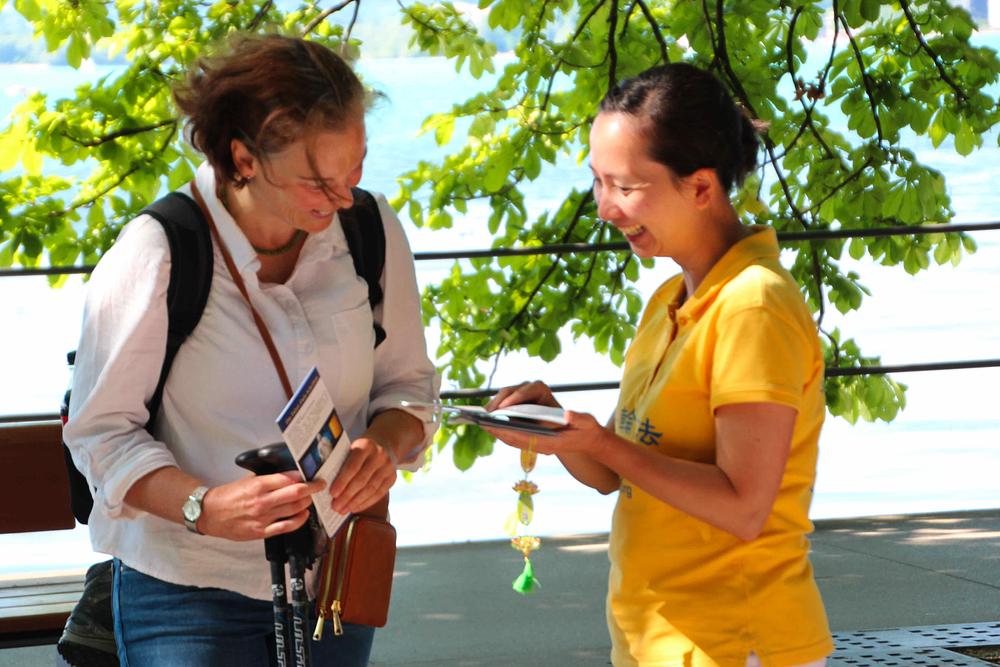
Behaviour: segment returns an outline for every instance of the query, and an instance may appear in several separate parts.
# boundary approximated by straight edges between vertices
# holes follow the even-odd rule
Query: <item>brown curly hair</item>
[[[325,46],[303,39],[278,35],[236,35],[227,53],[200,58],[182,83],[174,87],[173,94],[176,105],[188,119],[186,131],[191,144],[206,156],[215,173],[217,188],[230,181],[239,188],[245,183],[238,178],[231,151],[231,141],[238,138],[252,154],[261,159],[319,131],[338,131],[363,117],[371,98],[356,75],[345,61]]]

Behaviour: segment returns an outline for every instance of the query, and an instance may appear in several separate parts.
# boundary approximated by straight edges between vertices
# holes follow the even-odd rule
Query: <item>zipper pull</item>
[[[318,616],[313,635],[313,641],[321,641],[325,625],[327,615],[325,609],[321,607],[318,612]]]
[[[341,620],[341,604],[339,600],[335,600],[332,604],[331,608],[334,631],[335,636],[339,636],[343,635],[343,628]]]

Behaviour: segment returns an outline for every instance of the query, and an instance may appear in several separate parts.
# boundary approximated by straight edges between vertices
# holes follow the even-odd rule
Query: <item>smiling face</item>
[[[322,130],[307,139],[300,139],[261,160],[250,154],[238,141],[234,141],[234,156],[241,175],[252,177],[245,189],[252,199],[254,225],[261,236],[287,236],[290,231],[297,229],[312,233],[321,231],[330,225],[336,212],[353,205],[351,190],[361,181],[363,161],[367,151],[364,120],[360,118],[346,124],[340,131]]]
[[[630,115],[616,112],[602,112],[596,118],[590,131],[590,164],[594,179],[593,189],[600,217],[611,223],[624,234],[634,252],[641,257],[668,256],[676,258],[693,241],[697,228],[698,211],[692,200],[692,192],[687,180],[678,178],[668,167],[648,157],[648,140],[642,132],[641,121]]]

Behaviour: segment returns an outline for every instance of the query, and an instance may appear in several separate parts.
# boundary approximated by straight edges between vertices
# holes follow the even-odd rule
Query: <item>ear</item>
[[[256,159],[243,142],[235,138],[231,140],[230,147],[232,157],[236,172],[233,176],[233,178],[251,180],[255,175],[256,163]]]
[[[707,208],[712,205],[717,196],[721,193],[722,188],[715,170],[711,168],[701,168],[692,173],[685,179],[689,188],[693,203],[699,208]]]

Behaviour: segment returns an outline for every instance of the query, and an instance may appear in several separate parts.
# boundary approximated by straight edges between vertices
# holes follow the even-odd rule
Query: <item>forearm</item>
[[[638,447],[614,435],[616,442],[612,442],[595,457],[597,461],[647,493],[675,508],[744,540],[750,540],[757,536],[770,511],[770,503],[762,514],[760,505],[741,495],[725,472],[714,464],[694,462],[663,455],[651,450]]]
[[[618,474],[604,464],[585,454],[574,454],[566,453],[557,455],[564,468],[578,481],[604,494],[612,493],[619,488],[621,480]]]
[[[396,464],[409,462],[418,454],[424,438],[424,423],[412,415],[402,410],[390,409],[378,413],[372,420],[364,436],[373,440],[385,449],[390,458]]]
[[[185,501],[195,488],[202,484],[198,479],[173,466],[165,466],[143,476],[132,485],[125,496],[125,502],[133,508],[179,524],[184,524],[182,508]]]

